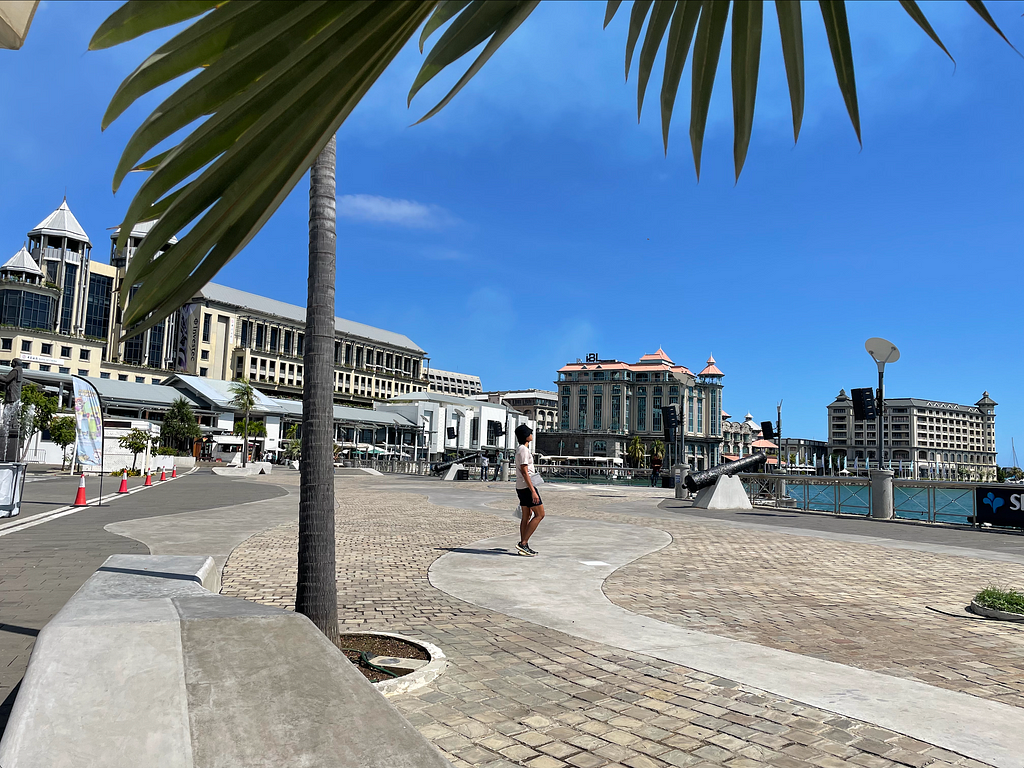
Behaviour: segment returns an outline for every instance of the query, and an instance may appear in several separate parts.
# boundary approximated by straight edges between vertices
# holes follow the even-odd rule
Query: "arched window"
[[[930,452],[929,456],[929,460],[931,461],[935,461],[936,456],[935,452]]]
[[[918,456],[919,460],[927,460],[927,452],[925,451],[919,451]]]

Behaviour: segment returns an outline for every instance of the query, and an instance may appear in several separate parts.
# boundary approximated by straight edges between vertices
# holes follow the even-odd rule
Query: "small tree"
[[[659,439],[655,439],[650,446],[650,454],[652,458],[663,459],[665,454],[665,445],[663,441]]]
[[[118,442],[121,448],[127,450],[133,454],[132,472],[136,469],[138,454],[144,452],[149,444],[150,440],[150,435],[144,430],[137,428],[133,428],[125,435],[120,438]]]
[[[74,416],[61,416],[50,419],[49,431],[51,440],[62,448],[62,471],[67,463],[67,447],[75,443],[76,439],[76,422]]]
[[[48,429],[52,418],[59,408],[59,404],[56,396],[47,394],[34,383],[26,383],[21,389],[20,434],[23,460],[31,439],[35,434]]]
[[[248,422],[247,428],[242,422],[234,425],[234,435],[241,435],[247,431],[247,436],[256,437],[266,437],[266,431],[265,422],[261,420],[253,420]]]
[[[231,404],[236,410],[244,412],[243,435],[242,467],[247,466],[248,441],[249,429],[249,414],[254,409],[256,402],[256,396],[255,391],[248,379],[244,378],[231,384],[230,389],[233,395]]]
[[[299,460],[301,456],[301,442],[298,438],[298,424],[293,424],[286,430],[285,439],[289,442],[284,451],[284,457],[289,460]]]
[[[633,465],[638,468],[642,466],[646,451],[646,447],[641,440],[640,435],[634,435],[629,442],[627,446],[627,456]]]
[[[183,397],[178,397],[173,402],[165,417],[161,428],[160,439],[164,446],[192,452],[194,441],[201,436],[201,431],[196,417],[187,399]]]

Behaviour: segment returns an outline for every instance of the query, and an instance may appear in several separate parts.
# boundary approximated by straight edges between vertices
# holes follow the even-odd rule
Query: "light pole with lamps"
[[[878,383],[876,413],[878,436],[878,446],[877,459],[878,463],[877,476],[872,478],[872,516],[876,518],[889,519],[893,517],[893,491],[892,480],[893,472],[882,469],[885,424],[884,423],[884,366],[888,363],[897,362],[901,356],[898,348],[890,341],[875,337],[865,341],[865,349],[876,363],[878,372]]]

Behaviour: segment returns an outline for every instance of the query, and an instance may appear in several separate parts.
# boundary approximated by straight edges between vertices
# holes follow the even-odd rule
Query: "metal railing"
[[[867,516],[871,514],[871,487],[868,478],[759,474],[741,474],[740,476],[752,504],[802,510]],[[893,480],[894,518],[935,523],[972,525],[975,518],[975,490],[978,484],[943,481]],[[785,484],[785,492],[779,493],[780,481]]]
[[[343,461],[345,467],[364,468],[372,469],[384,473],[393,474],[430,475],[430,463],[423,461],[393,460],[379,459],[352,459]]]
[[[545,465],[536,467],[546,482],[561,483],[641,486],[651,486],[651,477],[653,470],[617,467],[584,467],[560,465]],[[656,481],[656,487],[662,487],[660,476]]]

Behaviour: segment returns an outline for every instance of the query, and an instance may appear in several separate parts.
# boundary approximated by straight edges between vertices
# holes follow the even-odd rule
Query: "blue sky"
[[[428,87],[407,111],[404,98],[422,58],[414,46],[404,52],[339,132],[338,315],[408,334],[429,353],[433,366],[480,374],[486,388],[551,387],[557,368],[589,352],[630,361],[661,346],[676,360],[698,371],[711,352],[726,375],[724,408],[735,416],[773,417],[777,400],[784,399],[784,433],[824,439],[827,405],[841,387],[872,386],[876,371],[862,344],[870,336],[888,337],[900,347],[903,359],[887,368],[887,394],[972,403],[987,389],[997,402],[1000,461],[1009,464],[1011,436],[1024,444],[1024,404],[1020,259],[1024,229],[1024,62],[963,3],[921,3],[957,62],[956,68],[895,3],[853,2],[850,11],[864,144],[860,149],[842,103],[816,4],[805,6],[807,105],[800,140],[795,147],[774,13],[767,9],[755,127],[743,176],[734,184],[728,42],[723,52],[698,184],[688,140],[689,68],[684,75],[667,157],[662,150],[656,79],[637,125],[635,80],[622,81],[626,12],[602,32],[603,4],[544,3],[456,100],[426,124],[410,126],[455,81],[455,72]],[[44,2],[21,52],[0,51],[0,256],[14,255],[29,229],[57,206],[66,189],[70,205],[106,261],[108,232],[123,213],[134,184],[112,196],[109,183],[121,148],[156,99],[137,105],[103,134],[99,120],[116,86],[158,43],[157,36],[104,52],[86,53],[87,39],[116,4]],[[302,182],[253,243],[216,278],[227,285],[302,304],[306,294],[307,186]],[[1011,41],[1024,50],[1024,2],[988,4]]]

